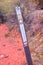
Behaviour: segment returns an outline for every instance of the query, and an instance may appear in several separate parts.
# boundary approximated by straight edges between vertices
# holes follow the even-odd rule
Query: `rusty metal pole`
[[[32,62],[30,51],[28,45],[27,39],[24,26],[23,21],[21,10],[19,6],[17,6],[15,7],[18,20],[20,29],[21,34],[23,43],[25,53],[26,57],[26,58],[28,65],[33,65]]]

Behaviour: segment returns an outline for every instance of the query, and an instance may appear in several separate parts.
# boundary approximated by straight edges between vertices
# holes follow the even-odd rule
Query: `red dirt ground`
[[[0,25],[0,65],[24,65],[25,64],[26,65],[26,60],[24,51],[22,43],[20,34],[16,29],[11,32],[9,32],[8,28],[5,24],[3,25],[4,24]]]
[[[21,37],[19,32],[15,29],[11,32],[9,32],[9,30],[6,24],[2,24],[1,26],[0,24],[0,65],[27,65],[26,59],[24,51],[22,42]]]

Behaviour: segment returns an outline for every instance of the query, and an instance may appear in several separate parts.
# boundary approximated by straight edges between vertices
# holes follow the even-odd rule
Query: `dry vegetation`
[[[0,8],[4,11],[9,14],[10,13],[14,12],[13,9],[15,5],[18,1],[19,0],[1,0],[0,3]]]
[[[27,4],[26,4],[28,1],[29,5],[30,10],[31,9],[35,8],[36,5],[37,7],[38,1],[39,0],[34,1],[36,0],[24,0],[26,1],[22,0],[0,0],[0,8],[6,12],[6,13],[10,13],[14,12],[14,6],[19,3],[17,2],[20,2],[21,8],[23,6],[25,9]],[[26,9],[24,10],[26,11]],[[23,5],[21,5],[21,4],[22,4]],[[24,7],[24,5],[25,5],[25,6]],[[25,13],[26,13],[27,12],[25,12]]]

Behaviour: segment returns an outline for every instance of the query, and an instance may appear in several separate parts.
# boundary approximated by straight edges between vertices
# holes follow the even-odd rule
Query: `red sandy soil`
[[[0,24],[0,65],[27,65],[27,63],[25,55],[23,46],[20,33],[19,33],[17,29],[12,30],[14,31],[9,32],[9,30],[6,24],[2,24],[1,26]],[[34,65],[36,65],[35,63]]]
[[[27,64],[26,61],[25,55],[23,47],[21,38],[20,34],[16,29],[11,32],[9,32],[8,28],[5,24],[1,24],[3,25],[0,25],[0,65],[26,65]]]

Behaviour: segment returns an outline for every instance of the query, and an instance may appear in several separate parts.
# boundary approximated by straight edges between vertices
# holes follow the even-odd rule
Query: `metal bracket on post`
[[[28,65],[33,65],[32,62],[30,51],[28,45],[27,39],[24,26],[23,21],[23,19],[20,7],[18,6],[15,7],[18,20],[20,29],[23,42],[24,50],[25,52]]]

